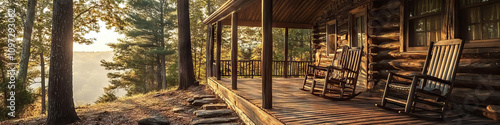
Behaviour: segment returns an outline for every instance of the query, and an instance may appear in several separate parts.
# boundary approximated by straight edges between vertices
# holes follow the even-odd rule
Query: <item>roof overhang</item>
[[[307,29],[311,29],[316,18],[327,7],[330,0],[273,0],[273,27],[282,28],[290,28]],[[261,22],[261,0],[229,0],[225,3],[216,11],[206,19],[204,20],[203,24],[214,24],[219,21],[221,21],[223,25],[230,25],[231,23],[231,14],[237,11],[238,15],[238,26],[261,27],[262,23]]]

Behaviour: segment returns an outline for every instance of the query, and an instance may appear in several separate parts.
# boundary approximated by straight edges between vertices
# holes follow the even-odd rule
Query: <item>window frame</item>
[[[492,39],[471,40],[469,40],[468,36],[468,32],[467,28],[468,24],[466,20],[467,19],[467,15],[463,14],[465,15],[456,15],[455,19],[460,21],[458,22],[461,25],[457,28],[459,28],[458,33],[466,42],[465,46],[466,48],[483,47],[500,47],[500,38]],[[493,1],[483,2],[464,6],[460,4],[461,0],[457,0],[455,7],[458,12],[460,13],[464,13],[469,9],[477,7],[479,7],[492,4],[500,4],[500,1]],[[483,31],[482,27],[484,22],[482,22],[478,24],[480,24],[480,28],[479,32],[482,38],[482,31]]]
[[[349,22],[348,33],[348,43],[350,47],[356,47],[365,46],[365,49],[368,45],[368,24],[367,19],[368,21],[367,12],[368,12],[366,7],[361,6],[359,7],[354,9],[349,12],[349,16],[348,18]],[[354,28],[356,24],[355,21],[356,17],[360,17],[358,16],[364,16],[362,23],[363,24],[364,32],[365,35],[363,36],[366,41],[365,40],[365,45],[359,44],[358,45],[360,46],[352,46],[354,37],[356,37],[354,34],[355,30]]]
[[[431,13],[415,16],[413,16],[411,20],[410,17],[410,12],[412,7],[409,5],[412,0],[402,0],[402,2],[400,5],[400,31],[401,37],[400,35],[400,40],[402,47],[400,47],[400,51],[403,52],[424,52],[428,49],[428,45],[426,46],[411,47],[409,41],[410,43],[410,21],[413,20],[429,17],[435,16],[439,16],[440,19],[444,19],[443,18],[445,11],[445,5],[447,4],[445,0],[441,0],[441,10],[437,13]],[[441,21],[441,27],[440,29],[441,33],[440,39],[443,39],[444,36],[443,31],[444,30],[442,27],[446,25],[444,24],[447,22]],[[429,40],[428,43],[430,42]]]
[[[335,35],[336,38],[335,38],[333,42],[334,44],[334,48],[337,48],[338,40],[338,29],[336,19],[329,21],[326,23],[326,43],[327,55],[331,54],[330,53],[330,51],[334,52],[335,50],[330,50],[330,44],[329,46],[330,41],[329,37],[331,34],[329,34],[330,30],[332,30],[336,33],[332,34]],[[333,25],[336,28],[334,29],[330,29],[329,27]]]

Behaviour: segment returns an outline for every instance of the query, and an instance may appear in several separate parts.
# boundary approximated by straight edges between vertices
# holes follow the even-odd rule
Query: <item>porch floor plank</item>
[[[350,100],[342,101],[335,101],[327,99],[311,94],[307,91],[300,90],[303,80],[303,78],[273,78],[273,109],[264,109],[265,111],[286,124],[500,124],[500,123],[494,121],[486,118],[474,116],[465,116],[467,117],[441,121],[435,121],[417,118],[382,109],[373,105],[380,102],[380,97],[370,97],[362,95],[356,97]],[[230,90],[259,107],[262,107],[262,94],[261,90],[262,82],[261,78],[238,78],[238,90]],[[214,80],[227,88],[231,88],[231,78],[223,78],[220,80]]]

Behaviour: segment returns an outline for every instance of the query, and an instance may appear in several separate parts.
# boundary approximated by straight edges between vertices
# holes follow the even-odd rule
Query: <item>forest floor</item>
[[[163,117],[171,123],[169,124],[191,124],[192,121],[198,119],[193,113],[194,111],[202,109],[201,107],[191,105],[187,100],[197,95],[213,95],[213,93],[208,86],[200,85],[201,86],[192,87],[186,90],[167,90],[161,91],[121,98],[112,102],[95,104],[93,105],[80,106],[76,108],[76,112],[81,120],[72,124],[79,125],[91,125],[114,124],[137,124],[140,119],[151,118],[157,116]],[[27,124],[31,125],[33,124],[37,125],[41,124],[45,124],[46,115],[42,115],[40,116],[34,116],[26,118],[0,122],[1,125],[10,124]],[[184,110],[177,112],[172,111],[174,108],[180,108]],[[232,113],[231,117],[237,117],[236,113]],[[241,119],[236,122],[242,125]],[[223,103],[219,98],[217,101]]]

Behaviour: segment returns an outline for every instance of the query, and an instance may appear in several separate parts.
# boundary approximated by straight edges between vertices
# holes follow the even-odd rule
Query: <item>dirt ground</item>
[[[73,125],[97,125],[120,124],[136,124],[139,120],[156,116],[164,117],[174,125],[178,124],[182,125],[186,124],[190,124],[192,120],[197,118],[193,114],[193,112],[201,108],[198,106],[193,106],[189,104],[188,99],[196,95],[214,94],[206,85],[199,85],[201,86],[192,87],[186,90],[167,90],[129,97],[121,98],[113,102],[77,107],[76,110],[78,115],[81,120],[77,122],[73,123]],[[46,116],[35,116],[27,118],[0,122],[1,125],[18,124],[40,125],[45,124]],[[184,110],[177,113],[172,112],[172,108],[183,108]],[[237,115],[233,113],[232,115],[237,117]],[[241,120],[237,123],[241,124]],[[220,99],[219,102],[223,102]]]

